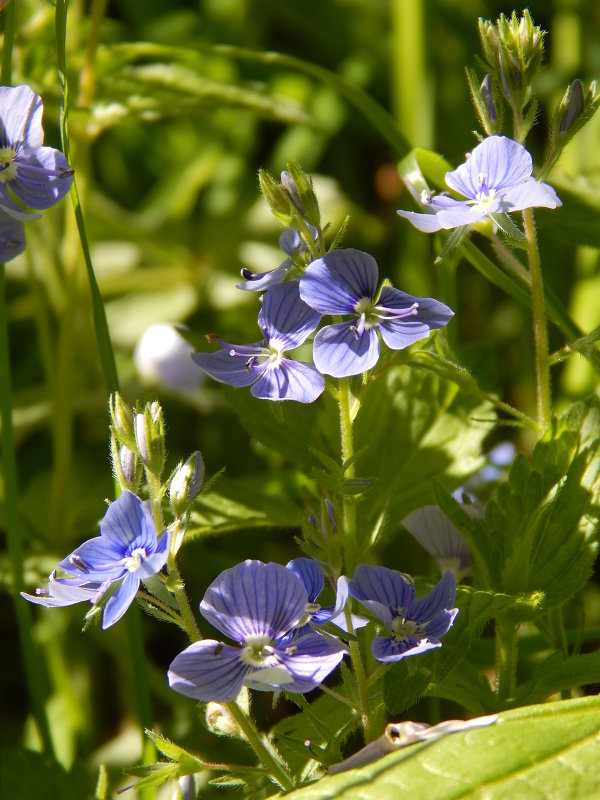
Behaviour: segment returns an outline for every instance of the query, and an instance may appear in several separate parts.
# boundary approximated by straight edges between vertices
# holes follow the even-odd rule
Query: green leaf
[[[22,749],[3,749],[0,753],[0,798],[58,798],[62,800],[78,800],[94,796],[94,777],[86,772],[81,766],[75,766],[69,773],[57,762],[42,754],[21,748]]]
[[[537,667],[529,680],[518,688],[515,698],[515,705],[523,705],[538,702],[557,692],[581,686],[600,684],[600,652],[595,652],[571,657],[564,659],[560,653],[554,653]]]
[[[331,776],[286,795],[286,800],[332,800],[338,798],[369,800],[393,800],[405,796],[413,800],[473,800],[484,797],[488,800],[555,798],[562,800],[585,800],[600,794],[600,773],[597,766],[600,753],[600,699],[591,697],[518,709],[500,714],[495,724],[448,735],[432,742],[409,746],[357,769],[350,770]]]
[[[431,651],[415,658],[406,658],[396,663],[392,664],[385,674],[383,696],[386,709],[389,714],[399,714],[417,703],[426,691],[433,677],[433,667],[434,657]]]

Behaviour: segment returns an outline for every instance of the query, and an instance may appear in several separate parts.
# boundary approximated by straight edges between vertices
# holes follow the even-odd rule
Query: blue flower
[[[288,256],[280,266],[270,271],[259,273],[253,273],[245,268],[241,270],[241,274],[246,280],[235,285],[240,289],[252,291],[264,291],[275,285],[283,283],[294,268],[292,257],[307,251],[307,246],[296,229],[286,228],[279,237],[279,246]],[[307,222],[308,229],[315,240],[318,236],[318,230]]]
[[[169,686],[177,692],[201,701],[227,702],[236,698],[243,686],[262,691],[280,688],[293,693],[305,693],[315,688],[332,672],[347,652],[346,646],[333,637],[312,633],[290,640],[290,635],[305,618],[308,595],[303,581],[289,569],[279,564],[248,560],[221,573],[208,588],[200,606],[201,613],[215,628],[240,646],[234,646],[210,639],[199,641],[182,651],[171,663],[168,673]]]
[[[362,373],[374,367],[380,356],[379,333],[389,349],[401,349],[429,335],[431,330],[446,325],[453,315],[452,310],[435,299],[414,297],[390,286],[384,286],[377,297],[378,267],[372,255],[353,249],[333,250],[311,263],[300,280],[300,295],[305,302],[321,314],[352,315],[352,319],[326,326],[317,333],[313,347],[313,360],[319,372],[340,378]]]
[[[324,574],[317,560],[306,558],[299,558],[290,561],[285,567],[290,570],[301,580],[305,587],[308,599],[305,609],[305,618],[294,635],[300,636],[311,631],[313,626],[325,625],[330,622],[343,630],[347,630],[344,613],[344,609],[348,598],[348,579],[342,575],[337,582],[335,605],[321,606],[316,602],[324,587]]]
[[[69,190],[72,180],[72,170],[63,153],[53,148],[43,146],[44,134],[41,122],[43,110],[41,98],[26,85],[13,87],[0,87],[0,206],[10,215],[20,219],[33,216],[24,212],[14,200],[13,195],[26,206],[38,210],[45,209],[57,203]]]
[[[125,491],[117,500],[110,504],[100,525],[101,535],[85,542],[62,561],[51,575],[46,589],[35,595],[21,594],[32,602],[49,607],[69,605],[85,600],[95,604],[100,602],[104,606],[102,627],[106,629],[116,623],[123,615],[133,600],[138,590],[140,581],[159,572],[166,562],[168,553],[168,536],[165,532],[158,541],[152,516],[145,504],[129,491]],[[108,591],[110,595],[105,603],[103,597]],[[67,577],[56,577],[58,572]]]
[[[432,196],[423,192],[422,201],[430,213],[424,214],[399,210],[398,214],[407,219],[418,229],[425,232],[432,232],[464,226],[484,220],[491,214],[507,213],[537,206],[555,208],[562,205],[553,188],[547,184],[539,182],[531,177],[533,167],[531,155],[522,145],[504,136],[490,136],[474,148],[466,162],[454,171],[446,173],[445,179],[448,186],[468,199],[462,201],[446,195]]]
[[[469,572],[470,558],[470,550],[466,541],[460,532],[438,506],[430,505],[416,509],[410,513],[402,520],[402,524],[408,531],[435,559],[442,574],[448,570],[452,572],[457,582]],[[474,515],[481,515],[479,507],[471,503],[466,503],[462,506],[467,513]]]
[[[25,247],[24,225],[20,222],[0,212],[0,263],[4,263],[9,261],[17,256],[24,251]]]
[[[408,575],[388,568],[359,565],[349,585],[349,593],[356,599],[386,626],[391,632],[392,636],[379,636],[374,639],[372,646],[373,655],[376,660],[384,662],[398,661],[405,657],[416,655],[441,646],[440,638],[449,630],[458,612],[457,608],[451,608],[455,599],[455,582],[451,572],[446,572],[436,586],[424,597],[415,600],[414,583]]]
[[[300,299],[297,282],[274,286],[263,297],[263,304],[257,320],[265,341],[249,345],[235,345],[216,339],[223,349],[215,353],[195,353],[191,357],[207,374],[219,381],[237,387],[252,386],[251,394],[259,399],[280,400],[293,400],[304,403],[312,403],[324,390],[324,378],[312,365],[284,358],[284,352],[300,346],[318,325],[321,316]]]

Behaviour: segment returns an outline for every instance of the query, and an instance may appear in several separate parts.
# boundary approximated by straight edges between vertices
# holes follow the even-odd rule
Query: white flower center
[[[241,661],[253,667],[267,668],[268,667],[275,667],[279,665],[279,661],[271,645],[271,639],[265,634],[257,634],[247,638],[241,654]]]
[[[131,572],[135,572],[141,565],[143,561],[147,558],[147,554],[145,548],[135,548],[129,556],[124,559],[124,563],[127,570]]]

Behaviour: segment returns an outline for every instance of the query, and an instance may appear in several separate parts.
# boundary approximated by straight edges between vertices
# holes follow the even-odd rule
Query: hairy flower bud
[[[109,403],[109,412],[112,432],[119,442],[131,448],[135,448],[135,438],[133,424],[133,413],[131,409],[125,402],[119,392],[115,392],[110,396]]]
[[[142,413],[136,413],[134,421],[135,440],[138,454],[146,466],[154,475],[159,476],[163,468],[165,457],[164,424],[161,406],[156,402],[146,404]]]
[[[289,170],[281,173],[282,184],[290,194],[298,210],[303,218],[312,225],[319,229],[321,220],[319,206],[312,182],[312,179],[308,176],[297,162],[291,162],[287,164]]]
[[[297,212],[292,198],[285,188],[280,184],[270,175],[266,171],[261,169],[259,172],[259,182],[261,191],[274,216],[285,226],[288,227],[292,224]]]
[[[580,79],[575,79],[567,88],[553,115],[551,130],[551,142],[553,151],[558,154],[562,149],[592,117],[600,106],[600,96],[595,80],[586,88]]]
[[[188,458],[186,462],[180,465],[175,472],[170,484],[169,495],[172,508],[176,516],[180,517],[187,511],[195,498],[199,493],[201,489],[205,470],[203,459],[199,451],[196,451]]]

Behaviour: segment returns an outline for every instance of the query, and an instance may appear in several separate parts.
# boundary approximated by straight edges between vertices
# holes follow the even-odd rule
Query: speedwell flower
[[[312,365],[284,358],[284,353],[301,345],[317,326],[321,316],[300,299],[297,282],[273,286],[263,297],[263,304],[258,317],[258,323],[265,341],[247,345],[235,345],[216,338],[222,349],[214,353],[195,353],[191,357],[207,374],[219,381],[237,387],[252,386],[251,394],[259,399],[280,400],[294,400],[304,403],[312,403],[324,391],[324,378]]]
[[[493,214],[502,214],[534,207],[556,208],[563,205],[552,187],[531,177],[533,167],[531,155],[522,145],[504,136],[490,136],[474,149],[463,165],[445,175],[446,185],[468,199],[462,201],[446,195],[432,196],[423,192],[422,201],[429,213],[418,213],[401,210],[397,214],[407,219],[418,229],[425,232],[432,232],[464,226],[484,220]]]
[[[307,249],[306,244],[294,228],[286,228],[279,237],[279,246],[288,256],[280,266],[272,270],[259,273],[253,273],[244,267],[241,271],[241,276],[246,279],[236,285],[238,289],[253,291],[264,291],[275,285],[283,283],[294,268],[292,257],[296,254],[306,253]],[[318,237],[318,230],[308,223],[306,224],[314,240]]]
[[[175,691],[201,701],[227,702],[235,699],[244,685],[253,689],[265,691],[281,688],[292,693],[305,693],[315,688],[332,672],[347,652],[346,646],[334,637],[311,633],[293,639],[289,637],[305,617],[308,595],[303,581],[291,570],[279,564],[248,560],[221,573],[208,588],[200,606],[202,615],[221,632],[240,646],[232,646],[209,638],[196,642],[180,653],[171,664],[168,673],[169,684]]]
[[[374,639],[372,646],[373,655],[376,660],[384,662],[398,661],[405,657],[416,655],[441,646],[440,639],[451,627],[458,612],[457,608],[450,608],[454,604],[456,588],[452,573],[447,571],[433,589],[422,598],[415,599],[414,583],[409,575],[384,567],[359,565],[349,585],[349,593],[382,622],[392,634],[388,636],[379,636]]]
[[[344,630],[347,629],[343,612],[348,598],[348,579],[341,575],[337,582],[335,605],[323,606],[316,602],[324,587],[324,573],[316,559],[302,558],[292,559],[285,567],[299,577],[307,591],[308,600],[305,610],[305,619],[302,625],[296,632],[295,636],[300,636],[311,631],[313,626],[320,626],[331,622]]]
[[[300,280],[300,297],[320,314],[351,315],[351,319],[323,327],[316,335],[313,347],[313,360],[319,372],[339,378],[363,373],[376,365],[380,354],[379,334],[390,349],[399,350],[429,335],[431,330],[446,325],[453,315],[451,309],[435,299],[414,297],[390,286],[384,286],[377,296],[378,267],[374,258],[367,253],[353,249],[332,250],[311,263]]]
[[[50,577],[48,585],[40,594],[30,595],[23,593],[24,597],[32,602],[49,607],[68,605],[85,600],[97,604],[110,589],[110,596],[104,605],[102,627],[105,629],[116,623],[124,614],[136,595],[140,581],[159,572],[166,562],[168,551],[168,536],[165,532],[158,540],[152,516],[145,504],[129,491],[125,491],[108,508],[100,526],[101,534],[85,542],[60,563]],[[66,577],[56,578],[58,572]]]
[[[71,185],[73,172],[66,158],[62,152],[53,148],[43,146],[44,134],[41,121],[43,111],[41,98],[25,84],[14,87],[0,86],[0,206],[10,215],[21,219],[31,216],[23,211],[15,201],[13,195],[26,206],[38,210],[45,209],[55,204],[68,192]]]

